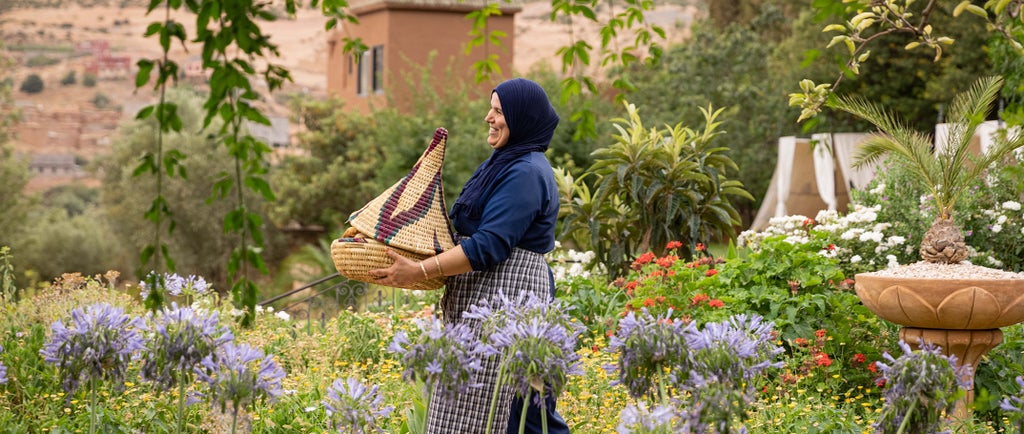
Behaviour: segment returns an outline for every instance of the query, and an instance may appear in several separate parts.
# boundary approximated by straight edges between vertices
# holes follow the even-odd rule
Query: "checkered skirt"
[[[443,319],[446,325],[466,323],[470,329],[479,332],[481,328],[479,320],[463,318],[462,314],[472,305],[483,299],[489,300],[493,306],[497,304],[498,294],[502,292],[510,296],[532,292],[544,299],[550,296],[549,268],[543,254],[515,248],[509,258],[490,270],[473,272],[450,277],[447,281],[441,301]],[[473,381],[484,385],[453,397],[446,397],[434,392],[431,398],[426,430],[427,434],[485,434],[487,421],[498,373],[498,358],[492,358],[483,364],[483,369]],[[500,434],[506,433],[511,403],[514,391],[506,385],[499,394],[491,433]]]

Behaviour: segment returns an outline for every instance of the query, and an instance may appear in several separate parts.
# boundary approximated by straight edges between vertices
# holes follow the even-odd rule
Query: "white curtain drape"
[[[863,141],[868,137],[868,134],[862,133],[831,133],[832,148],[838,162],[843,179],[849,184],[847,188],[856,189],[863,189],[874,178],[881,163],[880,161],[870,165],[860,167],[855,169],[853,166],[853,156],[857,147]]]
[[[829,211],[834,211],[837,207],[837,203],[835,181],[835,166],[832,155],[831,134],[827,133],[813,134],[811,138],[813,146],[813,158],[816,184],[819,195],[826,205]]]
[[[994,121],[986,121],[979,125],[976,131],[976,135],[980,136],[980,151],[984,154],[996,144],[993,137],[998,131],[998,129],[1002,127],[999,121],[992,120]]]
[[[793,161],[795,150],[796,140],[796,136],[785,136],[779,138],[778,145],[778,173],[776,197],[775,217],[781,217],[786,215],[786,199],[789,195],[792,177]]]

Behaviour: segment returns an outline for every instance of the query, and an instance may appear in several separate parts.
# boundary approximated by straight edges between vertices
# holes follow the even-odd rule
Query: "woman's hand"
[[[410,286],[415,283],[425,279],[423,271],[418,263],[397,253],[389,248],[385,251],[394,262],[390,267],[381,269],[371,270],[367,273],[377,279],[377,283],[387,286],[401,288]]]

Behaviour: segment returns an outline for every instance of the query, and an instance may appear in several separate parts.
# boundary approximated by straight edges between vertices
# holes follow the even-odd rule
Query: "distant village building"
[[[94,76],[100,79],[108,80],[127,79],[131,74],[132,67],[130,57],[126,56],[114,56],[110,54],[110,42],[103,40],[77,42],[75,45],[76,52],[82,54],[90,54],[92,59],[85,63],[85,72]]]
[[[488,23],[488,32],[505,32],[501,50],[490,44],[474,47],[468,56],[464,50],[471,38],[472,21],[466,18],[466,14],[481,7],[458,0],[353,0],[350,4],[352,14],[359,20],[358,24],[344,23],[344,32],[332,32],[328,41],[327,93],[345,100],[346,107],[365,113],[373,106],[382,106],[388,102],[384,97],[385,90],[390,93],[396,107],[403,112],[411,109],[411,92],[405,84],[406,75],[412,72],[414,81],[419,82],[420,69],[430,63],[430,75],[436,90],[453,84],[445,80],[461,80],[465,83],[472,83],[474,79],[473,63],[487,58],[489,54],[498,54],[497,62],[503,73],[510,74],[513,66],[514,42],[514,16],[522,9],[519,2],[504,3],[501,16],[490,16]],[[361,53],[344,53],[343,34],[348,37],[361,39],[368,49]],[[485,91],[493,87],[496,81],[479,85]],[[495,77],[500,80],[508,77]]]
[[[189,81],[199,83],[207,83],[212,75],[212,70],[206,69],[204,70],[201,56],[190,56],[184,63],[181,74],[183,79]]]
[[[71,154],[36,154],[31,156],[29,167],[30,172],[35,176],[52,177],[68,177],[75,178],[83,176],[84,172],[79,164],[77,164],[75,156]]]
[[[42,153],[81,153],[90,154],[98,149],[108,146],[111,138],[117,131],[122,116],[118,110],[103,110],[72,106],[42,107],[34,105],[19,106],[21,120],[14,125],[14,143],[17,150],[31,154]]]
[[[287,116],[268,116],[272,125],[264,125],[247,121],[246,125],[251,135],[274,148],[288,147],[290,144],[290,123]]]

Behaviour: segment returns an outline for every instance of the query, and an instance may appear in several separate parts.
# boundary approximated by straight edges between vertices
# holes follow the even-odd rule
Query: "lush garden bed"
[[[623,317],[643,318],[644,312],[698,328],[730,321],[736,314],[757,315],[774,322],[769,346],[780,353],[767,358],[775,363],[736,387],[751,398],[743,413],[731,415],[733,422],[744,423],[750,432],[869,432],[882,417],[885,400],[884,352],[899,357],[895,326],[879,319],[861,307],[828,239],[811,237],[798,243],[775,236],[760,240],[757,248],[715,259],[705,255],[692,260],[678,258],[671,247],[665,256],[642,255],[626,277],[610,282],[600,274],[560,273],[559,300],[580,332],[575,348],[581,374],[568,376],[558,407],[576,433],[615,432],[625,417],[624,409],[639,402],[619,380],[623,370],[605,368],[619,364],[623,344],[613,345]],[[186,293],[171,300],[191,303],[197,313],[216,313],[212,336],[229,330],[236,346],[249,345],[286,373],[277,386],[266,385],[266,399],[243,400],[236,420],[230,398],[222,410],[218,400],[225,397],[200,376],[191,375],[185,386],[162,387],[151,373],[158,354],[150,349],[134,352],[123,373],[97,382],[95,404],[85,382],[70,393],[62,386],[67,371],[43,360],[54,355],[55,321],[71,328],[73,310],[104,303],[147,325],[141,336],[155,337],[160,324],[131,296],[106,278],[69,275],[50,288],[22,301],[6,300],[0,326],[0,363],[6,366],[6,383],[0,386],[0,424],[9,432],[85,432],[95,424],[119,432],[173,431],[177,428],[181,391],[186,392],[185,423],[188,432],[229,432],[234,421],[239,432],[324,432],[330,425],[325,403],[331,404],[336,380],[358,379],[363,385],[379,387],[380,405],[395,408],[378,419],[384,432],[415,432],[423,404],[421,388],[403,379],[401,357],[389,348],[397,332],[417,336],[417,321],[434,317],[430,306],[437,293],[420,294],[425,309],[357,313],[344,312],[326,322],[299,322],[280,312],[263,311],[252,329],[234,326],[232,306],[213,294]],[[1019,325],[1006,329],[1006,343],[995,350],[979,369],[978,408],[970,420],[948,421],[956,432],[1002,432],[1018,413],[998,410],[999,401],[1020,390],[1012,380],[1020,371],[1022,333]],[[569,253],[552,258],[557,267],[561,258],[581,256]]]

